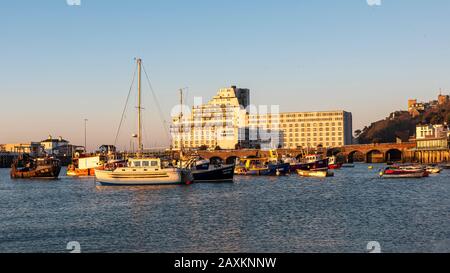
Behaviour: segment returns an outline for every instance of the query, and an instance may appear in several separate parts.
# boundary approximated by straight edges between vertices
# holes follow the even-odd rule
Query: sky
[[[84,119],[87,119],[88,148],[92,150],[103,144],[113,144],[135,67],[134,57],[142,58],[163,113],[161,117],[149,89],[144,82],[144,146],[151,147],[168,145],[168,138],[164,128],[170,121],[170,111],[178,102],[178,88],[188,87],[186,95],[191,104],[194,96],[202,96],[206,102],[221,88],[233,85],[250,89],[252,105],[280,105],[280,111],[307,111],[344,110],[353,112],[354,130],[362,128],[396,110],[406,109],[408,97],[426,101],[436,98],[439,92],[450,93],[449,67],[450,63],[450,0],[381,0],[369,0],[344,0],[130,0],[81,0],[80,6],[68,5],[66,0],[33,1],[29,0],[3,0],[0,7],[0,143],[39,141],[50,135],[54,137],[62,136],[75,144],[84,145]],[[124,124],[119,136],[119,148],[129,147],[131,135],[135,132],[136,95],[132,95]]]

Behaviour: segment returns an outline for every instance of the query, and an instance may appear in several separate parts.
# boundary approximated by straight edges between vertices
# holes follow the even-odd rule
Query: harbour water
[[[379,241],[382,252],[450,252],[450,171],[444,170],[442,174],[423,179],[389,180],[378,179],[377,172],[383,165],[376,165],[372,171],[364,164],[357,164],[355,168],[336,171],[335,177],[325,179],[302,178],[295,175],[283,177],[236,177],[235,183],[223,184],[194,184],[189,186],[125,188],[121,187],[101,187],[96,185],[93,179],[74,179],[63,176],[58,180],[10,181],[8,169],[0,169],[0,252],[66,252],[67,242],[75,241],[80,243],[82,252],[297,252],[365,252],[368,241]]]

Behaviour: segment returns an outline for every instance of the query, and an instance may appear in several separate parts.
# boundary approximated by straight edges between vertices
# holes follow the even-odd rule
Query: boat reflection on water
[[[157,191],[180,188],[176,185],[151,185],[131,186],[116,186],[112,187],[110,186],[106,186],[96,183],[95,187],[98,191],[102,192],[113,191],[142,191]]]

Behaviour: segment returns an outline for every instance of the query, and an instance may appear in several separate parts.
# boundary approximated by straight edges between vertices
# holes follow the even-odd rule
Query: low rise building
[[[416,141],[418,150],[431,150],[435,149],[440,150],[445,150],[449,149],[449,142],[450,132],[447,125],[437,124],[439,125],[418,125],[416,128]]]
[[[50,134],[49,137],[46,139],[40,142],[41,144],[44,148],[44,152],[49,155],[66,155],[71,153],[69,153],[70,151],[69,142],[61,137],[55,139]]]
[[[17,154],[24,153],[31,154],[29,155],[36,156],[40,155],[43,153],[43,149],[42,145],[38,142],[29,142],[25,143],[20,143],[2,144],[0,148],[0,151],[4,152]]]

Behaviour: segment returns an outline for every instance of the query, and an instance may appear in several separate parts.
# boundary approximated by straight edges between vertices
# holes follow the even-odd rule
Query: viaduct
[[[415,142],[409,142],[405,143],[372,144],[362,145],[351,145],[333,148],[326,150],[328,156],[337,156],[343,161],[347,162],[362,161],[369,163],[379,163],[391,161],[396,162],[408,162],[414,160],[414,154],[411,150],[415,148],[416,146]],[[197,151],[196,153],[202,157],[213,161],[218,160],[228,163],[234,162],[236,158],[251,157],[264,157],[269,155],[269,151],[253,150],[249,149],[249,150],[244,149],[242,150],[229,150],[207,151]],[[302,158],[309,152],[302,149],[279,149],[277,150],[279,157],[284,155],[298,158]]]

